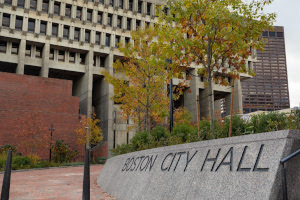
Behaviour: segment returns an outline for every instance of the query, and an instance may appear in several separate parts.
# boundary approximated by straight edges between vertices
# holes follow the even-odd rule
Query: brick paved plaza
[[[60,168],[37,170],[33,170],[20,172],[13,172],[11,178],[11,182],[10,199],[13,200],[76,200],[82,199],[83,166],[78,167],[74,167]],[[102,169],[104,165],[94,165],[90,167],[91,179],[91,200],[114,200],[114,198],[103,191],[97,186],[96,181],[97,177]],[[0,188],[2,188],[3,174],[0,174]]]

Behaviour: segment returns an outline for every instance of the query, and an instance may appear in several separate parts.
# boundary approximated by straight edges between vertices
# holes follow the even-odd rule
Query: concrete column
[[[43,77],[48,77],[49,73],[49,61],[50,45],[49,40],[47,40],[43,48],[42,59],[42,67],[40,72],[40,76]]]
[[[209,109],[210,111],[209,104],[209,94],[208,85],[207,87],[199,92],[200,110],[200,118],[205,117],[205,118],[209,117]],[[212,94],[213,102],[214,100],[214,94]],[[214,107],[214,104],[213,105]]]
[[[236,114],[243,113],[242,98],[242,93],[241,84],[240,80],[235,80],[234,89],[234,96],[233,109],[233,113]],[[226,115],[230,115],[231,101],[231,94],[229,94],[225,96],[226,110]]]
[[[24,74],[24,67],[25,55],[26,45],[26,41],[25,39],[21,39],[18,52],[18,65],[16,71],[17,74]]]
[[[193,117],[192,120],[193,122],[197,122],[197,95],[199,95],[199,87],[197,87],[197,82],[199,78],[197,77],[192,77],[192,79],[190,81],[190,85],[191,93],[190,93],[186,90],[184,93],[184,106],[191,112]],[[192,69],[191,74],[195,74],[195,70],[193,70]]]
[[[221,100],[217,100],[214,102],[214,106],[215,114],[216,119],[221,118],[221,102],[222,104]]]

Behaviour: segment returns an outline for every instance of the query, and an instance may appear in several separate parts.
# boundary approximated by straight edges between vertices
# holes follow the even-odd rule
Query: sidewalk
[[[81,200],[82,198],[83,169],[83,165],[78,167],[73,167],[61,168],[38,170],[33,170],[21,172],[13,172],[11,176],[10,197],[11,200]],[[114,200],[114,198],[103,191],[101,189],[97,184],[96,181],[104,165],[95,165],[90,167],[91,183],[91,200]],[[0,190],[1,192],[3,178],[3,174],[0,174]]]

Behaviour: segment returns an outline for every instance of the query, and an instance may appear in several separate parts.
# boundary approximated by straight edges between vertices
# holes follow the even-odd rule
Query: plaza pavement
[[[11,178],[10,195],[10,200],[82,200],[83,168],[83,166],[77,167],[56,168],[37,170],[33,170],[18,172],[12,172]],[[104,165],[93,165],[90,167],[91,183],[90,181],[91,191],[91,200],[116,200],[113,197],[103,191],[96,183],[97,177],[101,171]],[[0,191],[2,187],[3,175],[4,174],[0,174]]]

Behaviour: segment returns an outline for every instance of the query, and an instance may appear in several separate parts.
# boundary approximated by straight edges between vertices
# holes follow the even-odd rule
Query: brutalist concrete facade
[[[150,0],[146,1],[134,0],[62,0],[56,1],[50,0],[0,0],[0,71],[21,74],[69,80],[73,80],[73,96],[78,96],[80,100],[80,114],[89,114],[95,112],[100,119],[105,141],[108,145],[108,150],[119,144],[128,142],[135,132],[127,132],[127,126],[132,121],[125,122],[120,119],[118,112],[118,106],[110,99],[113,95],[113,87],[105,82],[101,72],[106,69],[113,73],[113,62],[123,56],[115,45],[120,42],[130,42],[130,31],[146,25],[152,25],[156,22],[155,15],[155,4],[161,4],[161,1]],[[177,106],[186,106],[193,114],[193,121],[197,120],[197,95],[199,95],[200,103],[200,117],[208,117],[208,92],[202,78],[198,77],[196,71],[201,66],[191,66],[188,74],[193,76],[190,82],[191,93],[185,92],[180,102],[176,102]],[[225,87],[217,85],[213,85],[214,90],[215,110],[223,109],[229,115],[231,87]],[[235,81],[234,109],[237,113],[242,111],[242,97],[240,80]],[[250,68],[255,60],[256,51],[252,49],[253,55],[248,62]],[[242,79],[250,77],[243,75]],[[174,80],[175,84],[180,80]]]
[[[254,68],[256,75],[253,79],[250,79],[242,82],[243,94],[243,107],[244,113],[254,112],[259,110],[266,111],[272,111],[286,109],[290,107],[287,72],[286,55],[285,48],[284,31],[284,27],[280,26],[275,26],[273,31],[265,31],[262,36],[266,40],[266,44],[263,52],[259,51],[257,53],[257,62],[254,63]]]

